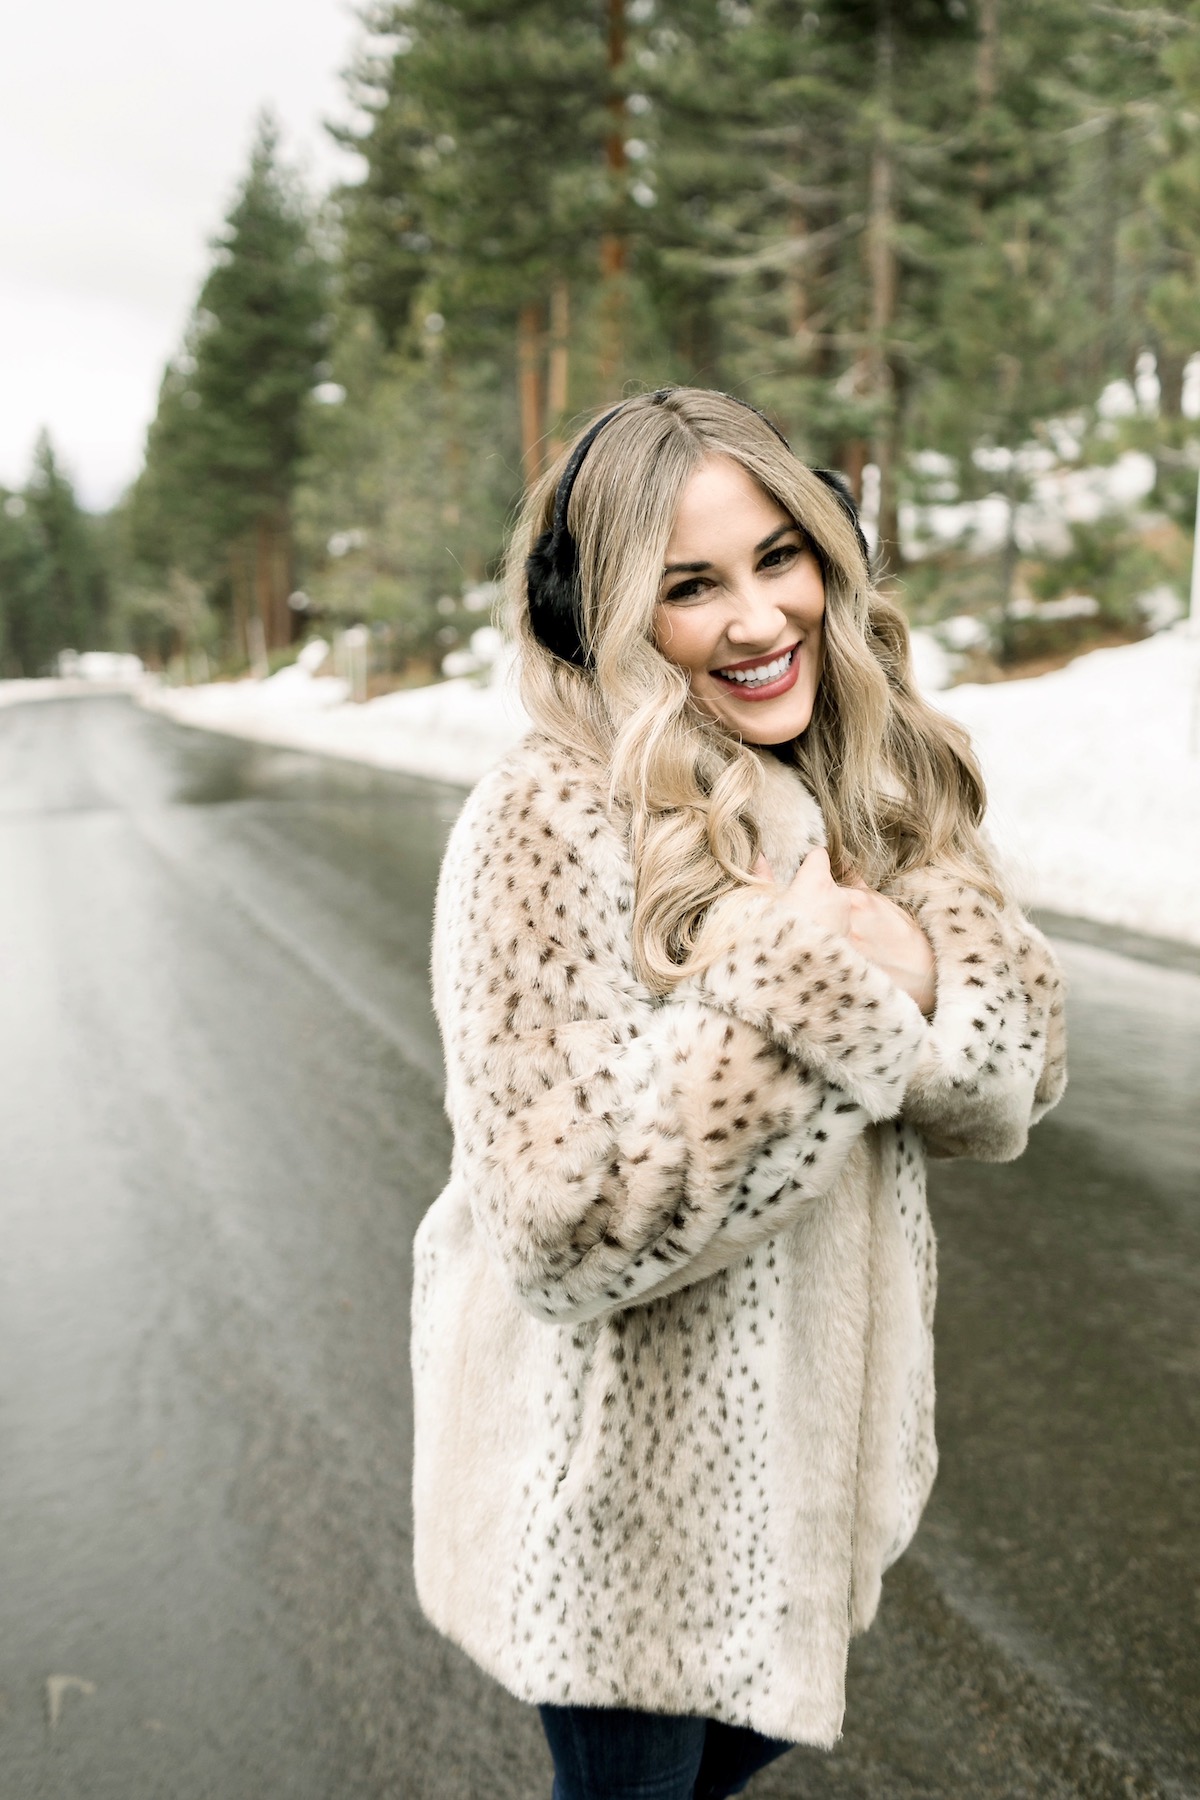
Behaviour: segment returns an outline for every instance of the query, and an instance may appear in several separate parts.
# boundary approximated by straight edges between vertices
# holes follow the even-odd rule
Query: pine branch
[[[730,257],[705,256],[701,253],[679,253],[679,266],[732,277],[783,269],[803,261],[816,252],[844,240],[860,231],[865,224],[865,214],[854,213],[835,224],[799,237],[782,238],[746,255]]]

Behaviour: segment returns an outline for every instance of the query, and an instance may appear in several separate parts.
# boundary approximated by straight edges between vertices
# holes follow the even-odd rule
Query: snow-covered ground
[[[27,701],[38,701],[103,692],[112,693],[132,693],[140,691],[146,679],[144,675],[130,673],[116,676],[75,676],[0,680],[0,708]]]
[[[1129,647],[1096,651],[1051,674],[1032,679],[931,692],[931,699],[970,730],[989,784],[991,833],[1026,903],[1200,944],[1200,640],[1179,626]],[[149,691],[145,703],[183,722],[466,784],[473,782],[520,736],[527,723],[507,677],[485,687],[466,677],[356,705],[344,702],[344,684],[287,670],[266,681]],[[920,656],[921,677],[934,689],[944,672]]]
[[[528,722],[510,681],[503,678],[482,687],[475,678],[461,677],[418,689],[403,690],[357,705],[347,700],[347,684],[337,677],[308,675],[296,664],[266,679],[148,690],[143,703],[182,722],[276,744],[334,755],[463,785],[472,785],[528,728]]]
[[[1200,943],[1200,638],[1177,626],[1131,646],[1095,651],[1054,672],[1031,680],[955,687],[930,697],[970,731],[989,786],[989,829],[1027,903],[1193,943]]]

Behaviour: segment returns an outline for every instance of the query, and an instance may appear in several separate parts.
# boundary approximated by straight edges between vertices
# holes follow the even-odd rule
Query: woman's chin
[[[746,743],[765,747],[789,742],[800,736],[811,722],[815,696],[799,690],[802,684],[775,699],[763,701],[739,701],[720,694],[705,697],[705,708]]]

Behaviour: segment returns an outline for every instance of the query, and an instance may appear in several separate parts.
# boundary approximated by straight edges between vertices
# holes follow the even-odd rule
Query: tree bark
[[[1182,417],[1182,401],[1185,369],[1190,358],[1186,355],[1155,345],[1156,360],[1160,389],[1159,412],[1163,419],[1178,419]]]
[[[1099,381],[1109,373],[1119,352],[1119,338],[1117,328],[1117,293],[1118,239],[1120,231],[1120,174],[1123,146],[1123,120],[1117,112],[1107,121],[1102,140],[1103,188],[1100,211],[1100,224],[1097,260],[1097,309],[1101,322],[1092,372],[1094,380]]]
[[[989,107],[994,103],[998,85],[999,10],[1000,0],[980,0],[979,19],[979,36],[976,61],[976,84],[978,101],[981,109]]]
[[[467,455],[462,433],[457,368],[454,360],[439,356],[437,367],[439,418],[443,447],[444,477],[440,510],[441,521],[448,531],[456,531],[461,524],[465,503]]]
[[[999,629],[999,650],[1001,663],[1010,663],[1015,659],[1016,645],[1016,623],[1012,610],[1020,552],[1016,535],[1017,513],[1017,487],[1015,472],[1010,471],[1003,488],[1008,507],[1005,540],[1001,550],[999,565],[999,580],[1001,609]]]
[[[808,335],[808,295],[807,272],[803,263],[798,257],[788,271],[787,288],[788,332],[794,343],[803,351]],[[801,240],[808,234],[808,219],[799,204],[793,204],[789,220],[789,233],[794,240]]]
[[[564,449],[563,430],[569,399],[569,325],[570,305],[569,284],[560,276],[553,283],[550,300],[550,342],[546,404],[547,460],[554,461]]]
[[[613,221],[602,237],[600,250],[601,306],[600,378],[605,398],[613,399],[620,387],[624,371],[627,299],[626,288],[628,249],[625,235]],[[624,210],[624,185],[627,169],[625,130],[627,111],[625,98],[616,84],[626,55],[625,0],[607,0],[608,28],[607,56],[610,126],[606,139],[605,151],[609,188],[609,205],[614,216]]]
[[[998,86],[999,44],[999,16],[1000,0],[980,0],[979,15],[979,31],[976,54],[975,73],[976,94],[979,118],[985,118],[995,102]],[[991,173],[991,168],[986,156],[981,156],[973,171],[976,209],[981,213],[985,209]]]
[[[880,477],[880,506],[877,560],[881,572],[893,567],[899,558],[896,523],[895,473],[897,460],[895,379],[889,353],[889,341],[895,316],[898,288],[898,267],[895,249],[895,166],[892,109],[895,51],[891,0],[880,0],[876,26],[876,127],[871,159],[866,247],[870,301],[867,364],[868,389],[875,415],[871,449]]]
[[[272,614],[275,631],[275,643],[277,647],[285,647],[291,644],[297,634],[299,620],[287,602],[293,589],[293,542],[289,509],[285,503],[280,507],[272,534],[273,548],[272,571]]]
[[[517,326],[518,342],[519,402],[523,474],[527,487],[536,481],[544,466],[543,407],[541,357],[542,335],[542,308],[536,303],[528,303],[520,309]]]
[[[856,504],[861,504],[863,495],[863,478],[867,459],[867,446],[863,438],[852,438],[843,446],[840,458],[840,468],[850,483]]]
[[[264,645],[268,651],[277,646],[274,598],[275,555],[274,551],[272,521],[265,515],[260,515],[254,525],[254,587],[257,612],[261,621]]]
[[[247,630],[249,609],[244,566],[244,544],[242,540],[235,540],[227,551],[232,606],[233,644],[235,656],[244,657],[248,664],[251,660],[251,653]]]

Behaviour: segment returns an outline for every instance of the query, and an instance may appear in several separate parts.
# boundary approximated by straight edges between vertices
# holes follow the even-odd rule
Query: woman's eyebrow
[[[665,566],[662,573],[664,577],[677,573],[697,573],[702,572],[712,566],[711,562],[702,561],[690,563],[678,563]]]
[[[793,522],[788,522],[775,530],[754,547],[753,554],[757,556],[766,550],[780,538],[790,532],[798,532],[802,529]],[[671,564],[665,566],[662,572],[664,578],[677,573],[700,573],[712,566],[710,561]]]
[[[767,549],[781,537],[793,531],[798,532],[802,529],[793,522],[788,522],[775,530],[755,546],[754,554],[758,555]]]

